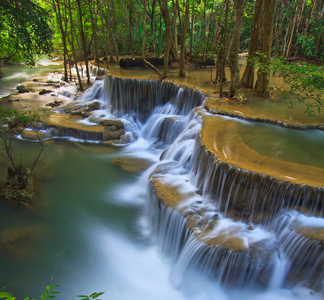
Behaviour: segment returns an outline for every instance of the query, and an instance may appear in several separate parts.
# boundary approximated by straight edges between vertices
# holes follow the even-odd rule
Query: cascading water
[[[136,185],[125,188],[128,201],[147,201],[144,218],[143,233],[149,232],[148,237],[153,238],[162,250],[171,260],[174,267],[171,277],[174,286],[180,288],[189,299],[279,299],[320,298],[323,294],[323,240],[316,240],[312,234],[314,227],[323,229],[323,189],[288,183],[269,176],[239,169],[217,159],[212,152],[202,145],[200,134],[206,113],[203,108],[195,108],[202,105],[205,97],[200,92],[171,83],[151,80],[122,79],[109,76],[97,83],[78,101],[90,103],[94,101],[100,101],[101,109],[91,114],[126,119],[133,138],[132,143],[124,148],[121,156],[146,158],[154,163],[141,177]],[[307,224],[311,230],[303,232],[303,224]],[[309,292],[308,288],[312,288],[317,292]],[[301,213],[296,213],[293,209],[298,209]],[[143,191],[145,184],[148,191]]]

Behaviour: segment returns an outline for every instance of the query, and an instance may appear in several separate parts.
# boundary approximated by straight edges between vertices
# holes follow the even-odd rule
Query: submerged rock
[[[152,162],[145,159],[133,158],[121,157],[120,157],[113,159],[111,162],[116,165],[120,166],[123,170],[130,172],[138,172],[143,171],[150,167],[152,164]]]
[[[25,227],[21,227],[8,229],[3,230],[0,235],[0,242],[1,248],[5,250],[9,254],[16,259],[23,258],[30,253],[35,245],[35,243],[40,236],[42,232],[40,227],[32,226]]]

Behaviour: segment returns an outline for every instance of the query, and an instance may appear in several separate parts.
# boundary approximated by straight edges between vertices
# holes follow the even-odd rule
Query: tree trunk
[[[220,97],[222,97],[223,91],[223,83],[225,79],[225,60],[226,56],[225,51],[226,47],[227,35],[226,37],[227,31],[228,14],[229,10],[229,0],[226,0],[225,5],[224,27],[222,36],[221,41],[221,47],[219,51],[219,60],[218,58],[219,63],[216,67],[216,82],[218,78],[217,75],[217,71],[219,70],[218,75],[219,73],[219,91]]]
[[[68,81],[67,58],[67,41],[66,43],[67,38],[66,31],[66,27],[64,30],[62,17],[61,13],[60,0],[52,0],[52,2],[57,21],[58,22],[61,34],[63,47],[63,55],[64,75],[64,81]]]
[[[90,77],[88,61],[86,43],[86,41],[83,29],[83,18],[82,13],[81,0],[77,0],[78,7],[78,11],[80,23],[80,31],[82,43],[82,47],[83,51],[85,64],[86,66],[87,83],[89,86],[90,82]]]
[[[240,79],[240,73],[238,60],[239,42],[241,31],[243,20],[243,16],[244,10],[247,0],[238,0],[236,3],[236,7],[235,22],[231,39],[229,50],[228,62],[230,70],[231,77],[230,82],[230,87],[229,96],[239,101],[244,101],[245,97],[242,90]]]
[[[190,34],[190,44],[189,59],[190,63],[192,61],[193,51],[193,38],[194,22],[194,14],[193,9],[194,5],[192,1],[192,13],[191,17]]]
[[[264,0],[256,0],[255,3],[253,21],[249,47],[248,60],[241,81],[242,86],[246,88],[253,88],[254,84],[254,69],[253,65],[249,60],[255,57],[255,54],[258,48],[258,42],[261,24],[262,11]]]
[[[70,25],[71,35],[71,49],[72,47],[73,58],[75,62],[75,66],[77,74],[79,84],[79,88],[82,93],[83,89],[82,82],[78,68],[77,61],[77,59],[74,44],[74,31],[72,15],[71,2],[71,0],[69,0],[68,4],[69,8]]]
[[[292,43],[294,32],[296,24],[298,13],[298,5],[296,5],[296,10],[294,18],[292,27],[289,40],[285,56],[287,59],[289,56],[290,48]]]
[[[168,73],[168,68],[169,60],[171,45],[171,23],[170,12],[169,12],[167,0],[159,0],[159,3],[162,16],[165,23],[166,29],[166,43],[165,47],[164,60],[163,77],[166,78]]]
[[[269,87],[270,79],[270,73],[267,67],[268,67],[269,62],[271,54],[272,39],[273,33],[274,20],[275,4],[276,0],[269,0],[264,2],[264,9],[262,25],[261,34],[260,51],[261,55],[260,60],[261,64],[267,68],[258,70],[257,82],[255,88],[258,96],[269,97],[270,93],[270,85]]]
[[[98,43],[98,34],[97,36],[98,30],[97,23],[97,19],[94,18],[94,15],[92,5],[94,5],[92,1],[90,1],[89,4],[89,8],[91,24],[92,28],[93,36],[93,44],[94,48],[95,62],[99,64]],[[95,6],[94,9],[95,11]]]
[[[146,22],[146,0],[143,0],[143,18],[142,25],[143,29],[142,34],[142,59],[145,60],[145,38],[146,30],[145,32]]]
[[[133,39],[133,6],[133,2],[129,2],[127,6],[128,6],[129,14],[128,13],[129,19],[128,18],[129,24],[129,39],[130,47],[131,57],[134,58],[134,54]]]
[[[182,23],[181,30],[180,58],[180,65],[179,76],[181,77],[185,77],[185,63],[186,43],[186,37],[188,28],[189,16],[189,11],[190,1],[188,0],[186,0],[185,5],[185,15]],[[180,10],[179,6],[178,9]]]
[[[118,63],[119,60],[119,50],[117,40],[117,32],[116,23],[115,12],[116,10],[114,4],[114,0],[110,0],[111,2],[112,21],[112,29],[111,34],[112,32],[113,44],[114,44],[116,59]]]
[[[153,50],[152,57],[156,57],[157,53],[156,52],[155,32],[155,28],[154,24],[155,14],[156,0],[153,0],[152,3],[151,11],[149,15],[151,26],[151,34],[152,44]]]
[[[174,2],[174,0],[172,0],[173,12],[173,20],[172,18],[173,24],[173,35],[171,45],[171,55],[172,55],[174,60],[179,60],[178,49],[177,29],[177,7]]]

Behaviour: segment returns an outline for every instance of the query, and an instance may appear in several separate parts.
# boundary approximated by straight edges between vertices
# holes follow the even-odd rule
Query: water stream
[[[71,137],[70,141],[50,140],[39,169],[40,183],[40,205],[39,214],[35,215],[20,209],[10,209],[1,204],[1,227],[0,286],[8,285],[7,290],[16,294],[19,299],[26,296],[37,297],[48,283],[57,259],[56,255],[66,249],[60,260],[54,276],[54,284],[59,284],[57,290],[61,292],[57,299],[73,299],[75,295],[101,291],[106,291],[102,299],[153,299],[198,300],[227,299],[323,299],[323,245],[319,242],[305,237],[304,228],[323,231],[324,225],[323,218],[311,212],[305,215],[288,208],[273,212],[266,222],[256,222],[251,229],[244,216],[237,219],[227,216],[228,207],[223,207],[214,195],[226,193],[216,188],[235,190],[231,184],[239,174],[222,172],[219,180],[228,181],[215,187],[208,186],[215,176],[214,172],[217,165],[212,164],[197,171],[205,163],[199,153],[199,135],[205,110],[196,107],[202,104],[205,98],[200,92],[169,83],[160,83],[148,80],[122,79],[111,77],[95,83],[79,101],[83,102],[100,101],[101,109],[93,113],[97,117],[120,118],[125,121],[131,142],[123,147],[108,146],[97,141],[77,141]],[[116,157],[148,160],[152,166],[143,172],[129,173],[110,162]],[[249,132],[259,125],[250,126],[241,120],[240,132],[247,144],[263,154],[269,147],[259,148],[254,134]],[[155,183],[165,186],[182,200],[175,205],[170,199],[169,208],[163,205],[154,187]],[[277,139],[277,127],[261,125],[261,136],[270,135],[273,140]],[[291,134],[279,132],[282,152],[288,151],[282,141]],[[188,227],[184,216],[192,216],[196,223]],[[21,141],[23,152],[30,148],[30,142]],[[321,142],[314,138],[314,149],[321,145],[323,136],[319,134]],[[304,133],[294,133],[294,139],[304,139]],[[2,171],[8,163],[0,160]],[[310,164],[306,158],[301,164]],[[309,134],[319,135],[316,130]]]
[[[56,70],[60,69],[59,64],[50,60],[46,58],[44,58],[39,61],[37,66],[33,67],[31,66],[27,66],[20,64],[9,65],[2,67],[3,77],[0,81],[0,98],[7,96],[13,93],[18,85],[30,78],[32,76],[37,74],[39,75],[43,74],[47,74]]]

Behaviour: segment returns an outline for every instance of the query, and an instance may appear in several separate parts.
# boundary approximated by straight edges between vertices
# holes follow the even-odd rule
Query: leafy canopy
[[[29,64],[35,64],[35,57],[38,56],[51,53],[52,47],[52,43],[51,41],[53,33],[47,21],[50,15],[48,10],[41,7],[36,0],[2,0],[0,3],[0,59],[5,59],[11,61],[23,61]]]

